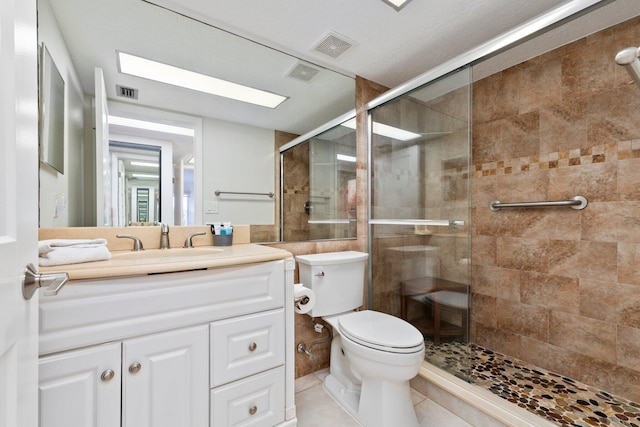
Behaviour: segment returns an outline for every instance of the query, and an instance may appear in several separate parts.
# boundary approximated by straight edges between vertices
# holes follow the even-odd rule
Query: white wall
[[[226,191],[264,193],[275,192],[274,159],[274,131],[260,128],[211,119],[203,119],[202,163],[203,179],[203,222],[228,221],[237,224],[272,225],[275,221],[275,199],[264,196],[214,195],[215,190]],[[217,205],[217,213],[209,213],[207,208],[212,203]]]
[[[84,189],[83,164],[84,116],[83,118],[84,99],[83,90],[54,16],[48,0],[38,0],[38,43],[45,43],[65,83],[65,137],[64,174],[59,173],[47,165],[41,164],[40,171],[40,227],[48,227],[81,226],[85,224],[83,200]],[[66,200],[66,208],[56,210],[56,200],[60,201]]]

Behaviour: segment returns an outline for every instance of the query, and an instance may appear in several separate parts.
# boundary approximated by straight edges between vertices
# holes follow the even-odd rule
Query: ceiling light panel
[[[135,119],[110,115],[108,118],[109,125],[113,125],[148,130],[184,136],[194,136],[195,132],[193,128],[182,127],[173,125],[169,125],[161,123]]]
[[[157,163],[146,162],[138,161],[129,161],[130,165],[133,166],[150,167],[155,168],[159,167],[159,164]]]
[[[133,173],[132,172],[131,177],[143,179],[158,179],[159,177],[158,175],[146,174],[137,173]]]
[[[372,131],[374,134],[398,140],[404,141],[408,141],[422,137],[422,135],[420,134],[408,131],[377,122],[373,122],[372,127]],[[344,126],[352,129],[356,129],[356,119],[354,118],[341,124]]]
[[[144,78],[189,89],[270,108],[275,108],[288,98],[284,96],[242,85],[155,61],[118,51],[118,66],[121,73]]]

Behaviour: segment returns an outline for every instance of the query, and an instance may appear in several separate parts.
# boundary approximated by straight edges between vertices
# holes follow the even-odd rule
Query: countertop
[[[235,244],[231,246],[215,246],[220,252],[210,254],[190,256],[129,259],[119,258],[123,255],[132,251],[111,251],[112,256],[111,260],[45,267],[40,267],[40,273],[67,272],[71,280],[117,277],[136,275],[144,275],[152,273],[163,273],[232,266],[287,259],[293,257],[290,253],[284,250],[256,244]]]
[[[129,254],[138,254],[131,251],[132,243],[130,239],[117,238],[117,234],[131,234],[140,238],[145,249],[145,256],[158,251],[160,240],[160,226],[134,227],[90,227],[44,228],[39,229],[39,240],[56,239],[90,239],[103,238],[107,240],[107,246],[112,256],[112,260],[55,266],[39,266],[40,273],[67,272],[71,280],[104,278],[163,273],[232,266],[286,259],[293,256],[285,250],[250,243],[250,225],[234,225],[233,246],[214,246],[214,239],[209,226],[170,226],[169,240],[171,248],[182,248],[187,236],[197,233],[205,233],[192,239],[195,247],[194,255],[174,257],[161,256],[157,257],[145,257],[138,259],[122,259]],[[197,249],[214,248],[222,251],[204,255]]]

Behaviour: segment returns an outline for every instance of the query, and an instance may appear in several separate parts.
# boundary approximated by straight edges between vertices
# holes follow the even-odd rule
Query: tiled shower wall
[[[640,45],[640,17],[592,35],[476,82],[473,87],[472,200],[472,340],[481,345],[634,400],[640,400],[640,88],[632,84],[626,71],[614,62],[615,54],[624,47]],[[577,195],[585,196],[590,202],[584,211],[566,208],[489,211],[488,205],[493,199],[508,202],[568,199]]]

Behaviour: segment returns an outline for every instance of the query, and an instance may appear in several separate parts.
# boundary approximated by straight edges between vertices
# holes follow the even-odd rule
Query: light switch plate
[[[206,214],[218,214],[219,212],[219,205],[218,201],[205,201],[204,204],[204,210]]]

